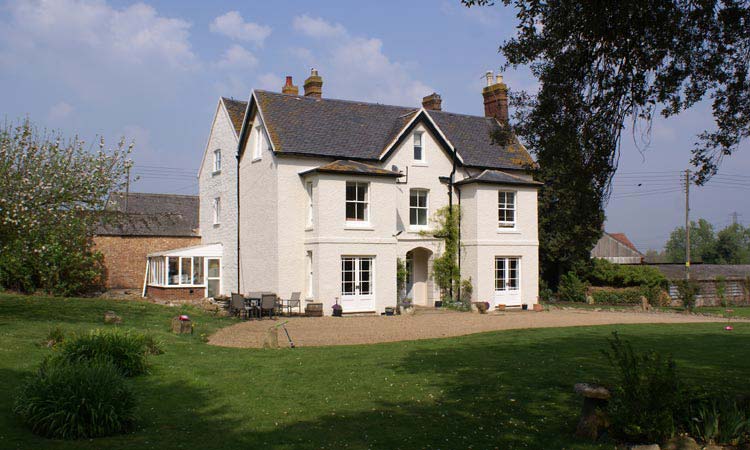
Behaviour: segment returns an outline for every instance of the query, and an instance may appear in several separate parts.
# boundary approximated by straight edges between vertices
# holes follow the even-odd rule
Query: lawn
[[[188,449],[291,448],[408,449],[412,448],[475,449],[497,448],[564,449],[613,448],[612,444],[592,445],[572,437],[581,404],[571,388],[576,381],[611,380],[612,370],[600,353],[613,329],[640,348],[674,353],[680,371],[690,382],[709,388],[741,390],[750,372],[750,323],[737,323],[733,332],[723,332],[721,324],[638,325],[504,331],[447,339],[360,346],[271,350],[251,350],[211,347],[199,336],[233,322],[188,309],[196,324],[195,336],[173,336],[167,330],[170,318],[181,310],[144,303],[95,299],[57,299],[0,295],[0,374],[5,386],[0,392],[0,448],[61,449]],[[165,341],[166,354],[153,357],[153,374],[131,380],[139,394],[140,423],[132,434],[100,439],[70,442],[48,440],[34,436],[19,424],[10,411],[16,387],[51,350],[39,345],[51,327],[58,325],[71,332],[83,332],[101,325],[102,312],[112,309],[125,318],[122,327],[149,331]]]

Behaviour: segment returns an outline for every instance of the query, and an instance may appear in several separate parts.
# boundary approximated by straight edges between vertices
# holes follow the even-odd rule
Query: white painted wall
[[[238,138],[222,101],[219,100],[198,177],[199,185],[200,207],[199,219],[201,240],[202,244],[222,243],[223,249],[221,272],[222,276],[221,291],[224,295],[237,291],[237,209],[236,178],[237,174],[236,155]],[[219,225],[213,224],[213,198],[221,197],[221,216]],[[214,152],[217,148],[221,150],[221,171],[214,173]]]

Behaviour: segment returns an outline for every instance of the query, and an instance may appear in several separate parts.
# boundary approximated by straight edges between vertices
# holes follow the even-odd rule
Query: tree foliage
[[[447,296],[452,286],[456,291],[460,278],[457,260],[459,248],[458,238],[459,208],[455,205],[451,211],[450,206],[446,206],[436,211],[433,218],[435,236],[443,239],[445,247],[441,255],[434,260],[432,274],[436,284],[441,290],[443,297]]]
[[[541,274],[551,286],[578,261],[584,260],[600,235],[600,226],[604,217],[602,205],[608,199],[611,178],[617,167],[622,130],[629,119],[635,129],[648,131],[654,115],[673,116],[710,97],[717,128],[699,133],[691,161],[699,168],[695,181],[702,183],[715,172],[723,156],[731,154],[750,133],[750,82],[748,75],[750,56],[750,3],[746,0],[693,2],[686,0],[635,0],[589,3],[534,0],[502,0],[503,5],[515,7],[518,23],[516,36],[502,43],[500,50],[510,67],[528,65],[541,84],[538,94],[533,97],[523,93],[511,95],[516,110],[512,132],[519,136],[534,154],[539,165],[537,177],[546,184],[540,191],[539,204]],[[492,0],[461,0],[467,7],[492,5]]]
[[[712,264],[750,264],[750,228],[744,227],[740,224],[732,224],[716,233],[713,226],[704,219],[699,219],[697,223],[691,221],[691,261]],[[671,232],[670,237],[665,246],[664,256],[668,263],[685,263],[686,236],[684,227],[678,227]]]
[[[16,125],[7,125],[0,129],[0,286],[27,292],[41,290],[54,294],[69,295],[85,292],[100,286],[103,279],[103,269],[101,255],[93,251],[91,238],[95,227],[102,218],[102,212],[109,193],[123,187],[127,170],[131,163],[128,157],[131,150],[122,140],[114,149],[106,150],[104,141],[100,140],[98,150],[92,151],[77,137],[66,141],[60,133],[42,133],[27,119]]]

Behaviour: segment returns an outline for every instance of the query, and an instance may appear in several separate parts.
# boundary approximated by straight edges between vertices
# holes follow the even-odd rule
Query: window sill
[[[214,223],[213,226],[213,228],[217,228],[221,226],[221,224],[219,223]]]
[[[312,231],[314,230],[313,226],[306,226],[305,229],[305,231]]]
[[[428,167],[428,166],[427,162],[419,161],[414,161],[412,164],[412,166],[417,167]]]
[[[255,163],[261,161],[262,159],[262,157],[253,157],[251,161],[251,163]]]
[[[219,171],[213,171],[211,175],[214,176],[220,175],[221,174],[221,170],[217,170]]]
[[[347,230],[362,230],[373,231],[374,229],[370,223],[368,222],[346,222],[344,229]]]
[[[428,226],[410,225],[408,229],[409,234],[410,233],[419,233],[429,232],[433,231]]]
[[[497,233],[500,234],[521,234],[521,232],[518,228],[512,227],[514,228],[497,228]]]
[[[147,284],[147,287],[169,288],[188,288],[192,289],[205,288],[205,284],[203,285],[169,285],[151,284]]]

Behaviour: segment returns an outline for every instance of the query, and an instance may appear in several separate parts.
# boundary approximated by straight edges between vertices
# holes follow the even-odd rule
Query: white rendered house
[[[488,74],[488,86],[484,88],[485,117],[441,112],[441,98],[436,94],[425,97],[422,107],[404,107],[322,98],[322,80],[315,71],[305,82],[305,95],[299,95],[289,76],[281,93],[253,90],[247,103],[221,99],[204,157],[200,178],[202,242],[223,245],[221,292],[270,291],[287,298],[293,292],[301,292],[304,300],[324,303],[324,312],[329,315],[335,302],[342,304],[344,313],[380,313],[397,303],[396,271],[398,258],[406,261],[410,272],[406,295],[419,305],[431,305],[441,297],[431,275],[433,260],[442,254],[444,241],[432,234],[434,213],[451,202],[461,207],[461,278],[473,281],[473,300],[507,305],[536,304],[538,292],[537,184],[526,171],[534,163],[522,144],[498,145],[492,135],[507,118],[507,86]],[[221,170],[205,169],[215,163],[214,150],[221,149]]]

